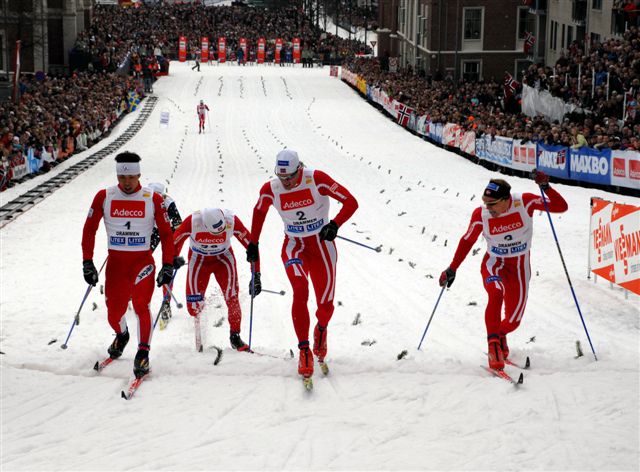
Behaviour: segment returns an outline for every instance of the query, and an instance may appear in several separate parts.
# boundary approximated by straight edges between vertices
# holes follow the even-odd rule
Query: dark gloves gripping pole
[[[165,263],[160,270],[157,277],[156,281],[158,287],[169,284],[171,283],[173,276],[173,270],[174,266],[171,264]]]
[[[320,240],[332,241],[336,238],[338,231],[338,225],[335,221],[331,220],[327,225],[323,226],[319,234]]]
[[[250,281],[249,286],[249,293],[254,297],[260,294],[262,290],[261,283],[261,276],[260,272],[254,272],[253,282]]]
[[[92,260],[83,260],[83,275],[86,282],[91,285],[94,286],[98,283],[98,272]]]
[[[439,284],[442,288],[446,284],[447,288],[451,286],[455,279],[456,275],[456,271],[450,267],[441,273],[439,280]]]

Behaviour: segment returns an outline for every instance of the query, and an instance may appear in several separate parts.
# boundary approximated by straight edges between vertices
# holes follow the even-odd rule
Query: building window
[[[571,44],[573,40],[573,27],[569,25],[567,27],[567,33],[565,49],[568,49]]]
[[[549,35],[550,33],[549,42],[549,49],[554,51],[557,50],[557,39],[558,23],[555,21],[551,21]]]
[[[517,38],[520,40],[524,40],[526,32],[534,33],[536,24],[535,19],[535,15],[530,14],[528,7],[520,7],[518,10],[518,34]]]
[[[404,34],[405,21],[406,9],[406,0],[401,0],[398,7],[398,31]]]
[[[464,32],[463,40],[468,41],[482,41],[482,25],[483,8],[464,8],[463,18]]]
[[[474,60],[472,61],[462,61],[462,74],[464,82],[479,82],[481,75],[481,60]]]
[[[565,26],[563,23],[562,28],[561,36],[561,40],[560,45],[561,43],[561,48],[564,48],[565,40]]]
[[[591,43],[600,43],[601,39],[601,35],[596,33],[592,33],[594,32],[590,33],[590,37]]]
[[[592,0],[592,9],[597,10],[602,10],[602,0]]]

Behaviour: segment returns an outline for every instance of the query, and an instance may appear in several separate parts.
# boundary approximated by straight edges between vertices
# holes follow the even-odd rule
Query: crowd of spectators
[[[20,76],[20,102],[0,102],[0,149],[2,160],[0,167],[0,190],[12,185],[13,169],[17,163],[22,164],[28,151],[38,162],[41,173],[74,153],[85,149],[101,138],[127,108],[132,92],[139,97],[151,92],[156,75],[168,72],[170,60],[177,58],[179,36],[187,36],[190,52],[200,47],[200,38],[205,36],[211,39],[211,57],[217,60],[217,38],[225,37],[233,61],[241,38],[247,39],[249,49],[246,59],[254,60],[258,38],[265,38],[267,42],[267,60],[274,61],[276,37],[284,41],[282,60],[292,62],[292,39],[300,37],[305,65],[310,66],[317,62],[338,63],[355,54],[370,53],[370,49],[360,42],[343,39],[320,30],[294,6],[273,10],[236,5],[210,8],[194,3],[167,5],[148,5],[138,8],[98,5],[94,9],[90,27],[78,35],[69,56],[69,75],[53,76],[41,73]]]
[[[518,92],[512,96],[504,92],[504,83],[493,80],[467,81],[454,82],[452,76],[414,74],[410,68],[390,73],[384,59],[352,58],[344,66],[364,77],[368,84],[382,89],[391,97],[413,108],[418,116],[428,114],[432,122],[458,124],[481,135],[485,133],[525,140],[577,147],[588,146],[598,149],[608,148],[640,150],[640,39],[637,27],[631,27],[622,38],[591,43],[588,55],[575,43],[553,68],[534,63],[525,73],[522,81],[533,87],[547,90],[566,101],[574,103],[580,107],[577,111],[565,116],[562,121],[548,122],[542,116],[528,117],[520,111]],[[578,78],[578,64],[582,64],[580,78]],[[591,81],[593,77],[596,81],[592,90]],[[607,90],[607,72],[609,77]]]
[[[31,149],[41,171],[45,172],[75,152],[85,150],[107,133],[126,107],[126,93],[135,87],[127,77],[114,74],[94,74],[86,72],[79,72],[70,76],[24,75],[20,78],[21,97],[19,103],[8,101],[0,103],[0,150],[2,161],[0,169],[0,190],[12,185],[13,169],[18,163],[23,165]]]

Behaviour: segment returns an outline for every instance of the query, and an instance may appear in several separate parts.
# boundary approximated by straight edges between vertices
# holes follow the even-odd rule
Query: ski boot
[[[329,371],[327,364],[324,362],[327,352],[327,327],[321,327],[318,322],[314,329],[314,336],[313,353],[318,359],[319,364],[324,375],[327,375]]]
[[[244,342],[241,338],[239,332],[231,332],[230,335],[230,343],[232,347],[236,350],[241,352],[244,351],[248,351],[250,347],[246,344]]]
[[[128,342],[130,337],[129,333],[127,328],[123,333],[116,334],[116,336],[112,343],[108,349],[108,353],[112,359],[116,359],[121,357],[122,353]]]
[[[144,344],[140,344],[139,348],[134,361],[134,367],[133,371],[136,378],[141,378],[148,374],[150,370],[149,361],[148,354],[149,356],[149,346]]]
[[[500,345],[500,341],[499,336],[495,335],[490,335],[488,341],[488,361],[490,369],[499,370],[503,370],[505,365],[503,354]]]

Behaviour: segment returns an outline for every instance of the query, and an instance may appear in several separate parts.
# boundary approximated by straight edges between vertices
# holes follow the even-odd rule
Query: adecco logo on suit
[[[111,202],[110,215],[111,217],[124,218],[145,218],[145,201],[114,200]]]
[[[491,235],[495,235],[509,232],[514,231],[523,227],[524,225],[521,216],[519,212],[515,212],[502,217],[494,218],[490,218],[488,222],[489,227],[489,231]]]
[[[281,209],[285,211],[294,210],[305,207],[313,205],[315,203],[310,189],[304,189],[289,193],[280,194]]]

